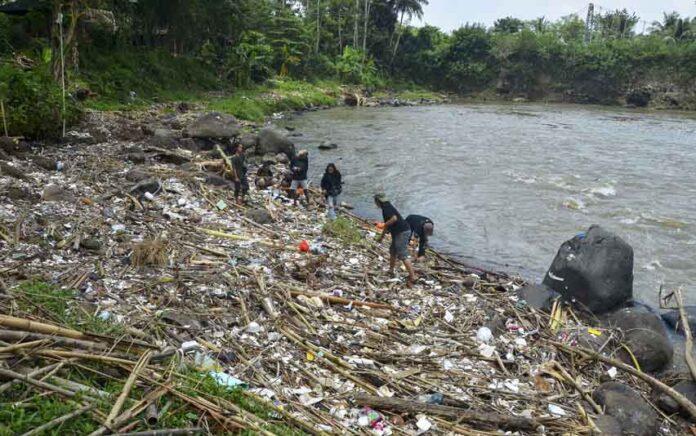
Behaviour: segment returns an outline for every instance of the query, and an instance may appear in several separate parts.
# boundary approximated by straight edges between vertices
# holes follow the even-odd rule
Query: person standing
[[[408,223],[402,217],[398,211],[386,198],[384,194],[378,194],[374,196],[375,205],[382,210],[384,225],[384,229],[377,242],[382,242],[387,232],[391,234],[390,257],[390,274],[394,275],[395,268],[397,259],[401,261],[408,272],[408,286],[411,288],[417,279],[413,266],[409,258],[408,249],[408,245],[411,235],[411,230]]]
[[[419,239],[419,244],[416,261],[420,261],[424,260],[428,241],[428,238],[432,236],[434,231],[434,224],[432,220],[426,217],[418,215],[409,215],[406,220],[411,229],[411,238],[416,237]]]
[[[244,153],[244,145],[239,144],[234,155],[231,160],[232,165],[234,172],[234,194],[236,203],[240,205],[244,203],[245,197],[249,190],[249,186],[247,176],[247,172],[246,157]]]
[[[334,163],[329,163],[327,166],[321,181],[321,188],[324,194],[326,201],[327,215],[330,220],[336,220],[336,209],[339,204],[339,197],[342,191],[342,178],[341,174],[336,167]]]
[[[307,178],[309,163],[308,154],[307,150],[301,150],[295,155],[291,161],[291,166],[293,177],[290,189],[296,193],[295,200],[296,205],[300,194],[304,194],[305,200],[309,205],[309,188]]]

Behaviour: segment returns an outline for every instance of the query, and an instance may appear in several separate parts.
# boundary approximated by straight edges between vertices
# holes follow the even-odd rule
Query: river
[[[358,213],[369,218],[380,218],[371,198],[375,191],[384,191],[403,214],[417,213],[431,217],[437,223],[432,246],[476,264],[516,272],[531,280],[541,280],[561,243],[595,223],[614,231],[635,248],[635,296],[642,301],[657,307],[659,285],[671,288],[684,285],[689,303],[696,304],[696,132],[696,120],[682,114],[641,112],[583,106],[531,105],[453,105],[389,108],[340,108],[299,115],[285,121],[304,135],[296,139],[300,147],[310,149],[312,182],[318,185],[326,163],[335,162],[345,177],[345,200],[355,206]],[[338,144],[338,150],[319,151],[316,146],[325,139]]]

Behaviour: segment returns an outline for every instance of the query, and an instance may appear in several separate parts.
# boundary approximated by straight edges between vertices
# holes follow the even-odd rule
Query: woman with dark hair
[[[330,220],[336,219],[336,209],[339,203],[339,197],[342,191],[342,178],[341,174],[336,167],[334,163],[327,164],[327,166],[321,182],[321,188],[326,199],[327,215]]]

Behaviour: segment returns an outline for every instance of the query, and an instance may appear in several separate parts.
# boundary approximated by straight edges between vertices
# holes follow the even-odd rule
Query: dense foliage
[[[87,89],[100,100],[126,102],[136,99],[175,98],[214,89],[229,91],[252,88],[270,79],[287,77],[303,80],[334,80],[372,90],[394,83],[411,84],[464,94],[555,99],[570,101],[614,103],[634,89],[659,86],[665,90],[691,90],[696,76],[696,22],[671,12],[644,34],[636,34],[637,15],[625,10],[600,13],[589,26],[575,14],[552,23],[542,18],[528,22],[505,16],[488,28],[471,24],[447,34],[432,26],[418,28],[408,25],[414,17],[422,17],[425,0],[0,0],[0,4],[26,10],[10,15],[0,13],[0,62],[7,77],[10,69],[22,71],[11,74],[15,81],[35,73],[34,86],[17,88],[34,91],[48,73],[58,81],[61,72],[59,11],[63,13],[62,25],[66,79],[70,95],[78,95],[77,89]],[[18,98],[9,96],[10,88],[4,85],[0,94],[16,114]],[[51,104],[58,88],[56,84],[41,83]],[[676,101],[678,107],[691,107],[689,100]],[[25,130],[12,120],[13,130]]]

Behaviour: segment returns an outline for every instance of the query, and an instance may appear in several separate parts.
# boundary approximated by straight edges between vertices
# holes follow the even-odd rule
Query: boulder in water
[[[607,322],[612,327],[621,329],[624,334],[623,343],[631,350],[632,356],[622,348],[619,352],[619,356],[628,364],[632,364],[634,356],[643,371],[650,372],[660,371],[671,363],[673,352],[673,347],[668,337],[665,329],[659,316],[642,306],[635,306],[621,309],[609,315]]]
[[[683,326],[681,320],[680,314],[678,310],[672,310],[661,315],[662,319],[666,322],[666,324],[674,330],[680,333],[684,332]],[[696,306],[687,306],[683,309],[685,309],[687,320],[691,329],[692,333],[696,334]]]
[[[651,92],[647,89],[635,89],[628,92],[626,96],[626,103],[631,106],[640,107],[646,107],[649,105],[651,98]]]
[[[232,138],[240,135],[240,128],[236,118],[231,115],[213,112],[206,114],[189,124],[186,130],[187,135],[192,138]]]
[[[576,301],[594,313],[606,313],[624,304],[633,297],[633,248],[616,235],[605,230],[599,226],[593,225],[586,234],[577,236],[562,245],[543,281],[544,284],[560,294],[567,300]]]
[[[272,127],[266,127],[260,131],[258,139],[258,144],[256,148],[256,153],[262,155],[270,153],[274,154],[283,153],[289,156],[293,154],[295,150],[293,142],[281,131]]]
[[[622,430],[623,434],[627,434],[639,436],[652,436],[657,434],[658,417],[652,408],[643,398],[640,394],[631,388],[623,384],[615,382],[609,382],[601,385],[593,392],[592,397],[600,406],[604,407],[606,414],[616,419]]]
[[[338,144],[328,141],[322,141],[322,142],[318,147],[319,150],[325,150],[323,151],[329,150],[333,150],[338,148]]]

